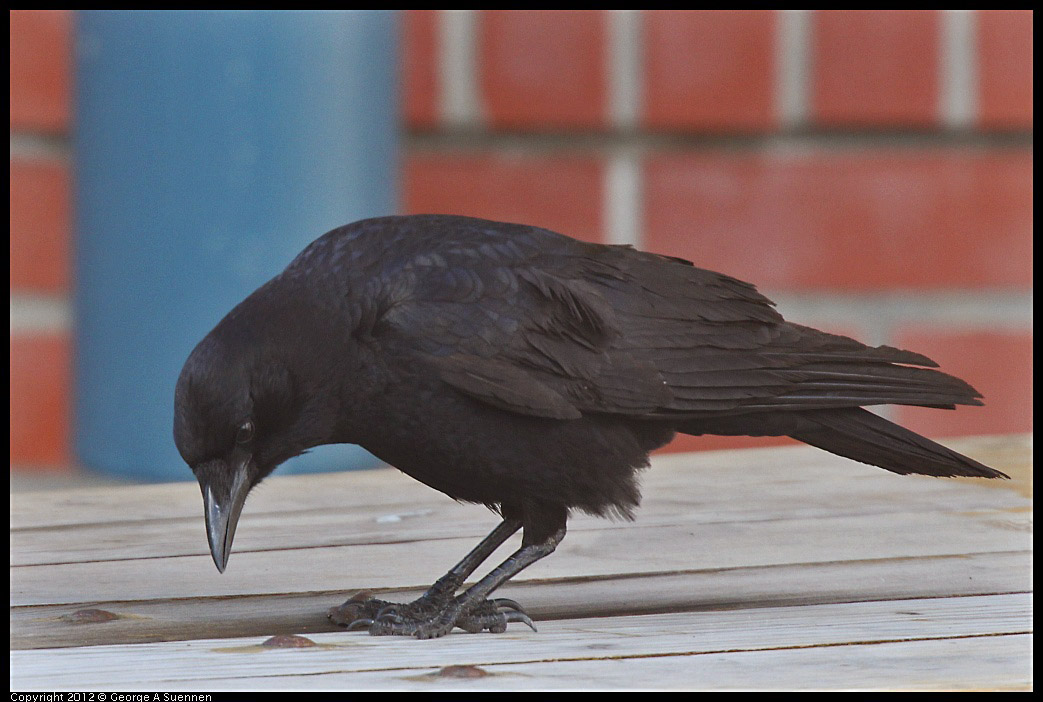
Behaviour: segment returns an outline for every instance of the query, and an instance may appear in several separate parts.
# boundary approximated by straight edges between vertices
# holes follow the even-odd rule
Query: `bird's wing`
[[[618,348],[654,365],[671,391],[671,400],[657,415],[715,415],[776,410],[805,410],[885,404],[904,404],[949,407],[955,404],[979,404],[977,391],[963,381],[930,368],[938,365],[923,355],[887,346],[869,347],[853,339],[785,321],[752,285],[678,260],[664,262],[661,257],[637,252],[613,251],[610,259],[642,288],[643,294],[635,294],[623,284],[606,284],[604,295],[615,311],[621,331]]]
[[[595,253],[605,247],[588,245],[535,228],[520,228],[509,237],[452,243],[444,241],[395,268],[394,274],[383,272],[376,297],[381,298],[372,332],[381,342],[410,350],[418,362],[426,364],[450,386],[488,404],[527,415],[572,419],[590,411],[636,414],[650,413],[670,402],[671,394],[653,363],[635,357],[617,346],[621,336],[617,316],[599,286],[599,274],[614,276],[619,273],[598,264]]]
[[[590,412],[669,418],[786,409],[815,409],[889,403],[941,406],[975,402],[976,393],[966,383],[936,371],[908,366],[935,366],[927,357],[889,347],[869,347],[853,340],[785,322],[769,301],[746,282],[694,267],[687,262],[619,247],[589,245],[564,239],[548,239],[528,247],[525,240],[490,246],[478,254],[473,247],[450,248],[417,256],[384,283],[386,297],[374,332],[413,351],[453,388],[493,406],[532,416],[571,418]]]

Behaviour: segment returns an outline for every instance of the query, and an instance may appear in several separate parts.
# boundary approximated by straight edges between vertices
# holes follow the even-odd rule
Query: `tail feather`
[[[959,476],[995,478],[1010,478],[1006,475],[863,409],[852,408],[843,410],[822,410],[799,412],[802,422],[798,430],[788,433],[791,437],[835,454],[901,474],[919,474],[948,477]]]

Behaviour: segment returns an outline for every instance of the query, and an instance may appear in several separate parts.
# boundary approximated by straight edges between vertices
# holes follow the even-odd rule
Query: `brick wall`
[[[790,319],[927,353],[984,392],[988,406],[949,412],[896,408],[891,415],[932,436],[1031,430],[1032,18],[1029,11],[646,11],[410,11],[403,14],[403,209],[408,212],[451,212],[538,224],[587,240],[626,243],[685,258],[758,284]],[[65,11],[11,11],[11,465],[46,469],[69,465],[69,164],[71,16]],[[772,440],[681,437],[671,449],[763,444]]]
[[[40,470],[66,470],[70,464],[70,278],[70,169],[69,144],[71,81],[71,14],[67,11],[14,11],[10,11],[10,125],[11,331],[10,335],[11,467],[30,467]]]

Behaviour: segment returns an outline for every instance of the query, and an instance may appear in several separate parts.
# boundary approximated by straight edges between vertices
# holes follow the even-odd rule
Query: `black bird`
[[[453,499],[487,505],[502,516],[502,523],[416,602],[398,605],[376,600],[350,600],[330,615],[342,625],[368,627],[371,633],[437,637],[458,626],[468,631],[503,631],[511,621],[531,622],[516,602],[488,597],[498,586],[553,550],[564,536],[570,511],[630,518],[640,499],[634,473],[648,464],[648,454],[679,433],[792,437],[830,452],[905,475],[1008,477],[861,408],[870,405],[897,404],[953,409],[956,404],[980,405],[980,394],[923,355],[887,346],[870,347],[846,337],[787,322],[751,284],[696,267],[688,261],[616,246],[585,243],[542,228],[448,215],[414,215],[367,219],[330,231],[307,247],[286,269],[235,307],[193,350],[176,386],[174,439],[202,488],[210,549],[219,571],[225,570],[240,513],[249,491],[283,462],[317,445],[352,442]],[[524,531],[520,550],[460,594],[456,591],[484,559],[520,528]]]

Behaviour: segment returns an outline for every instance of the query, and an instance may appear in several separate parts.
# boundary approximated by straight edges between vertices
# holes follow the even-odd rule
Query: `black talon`
[[[519,603],[511,599],[505,598],[491,599],[492,604],[498,609],[505,608],[524,613],[524,610]]]
[[[524,623],[528,626],[535,632],[538,631],[530,618],[524,612],[518,611],[514,611],[501,614],[503,615],[508,623],[513,622],[520,622]]]
[[[364,618],[360,618],[353,621],[347,625],[346,629],[350,631],[357,628],[368,627],[374,623],[373,619]]]
[[[393,611],[392,611],[376,617],[376,622],[382,624],[390,623],[395,624],[401,624],[404,620],[402,616]]]

